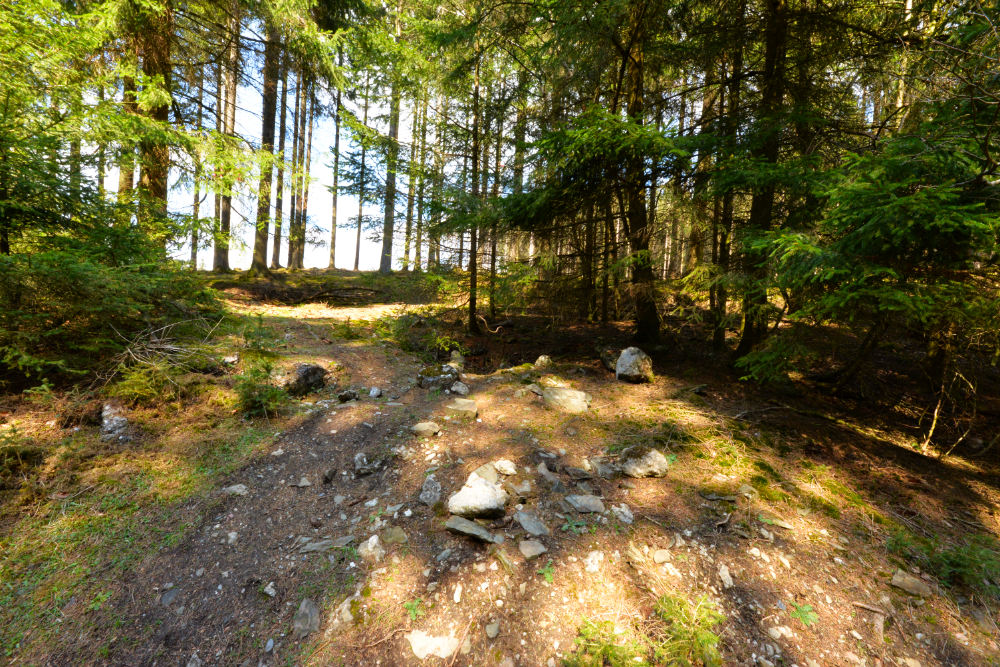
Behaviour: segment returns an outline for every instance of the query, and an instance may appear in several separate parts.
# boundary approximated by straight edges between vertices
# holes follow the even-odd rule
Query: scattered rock
[[[127,433],[129,423],[127,419],[124,415],[124,410],[121,406],[111,403],[105,403],[102,408],[101,418],[102,422],[100,439],[106,442],[114,440],[125,442],[130,439]]]
[[[735,584],[726,565],[722,565],[719,570],[719,576],[724,588],[726,589],[730,588]]]
[[[627,504],[622,503],[611,507],[612,514],[622,523],[630,526],[634,520],[634,516]]]
[[[419,496],[419,501],[429,506],[433,506],[440,500],[442,488],[441,484],[436,479],[433,473],[426,477],[422,486]]]
[[[620,352],[613,348],[603,348],[600,353],[600,358],[602,363],[609,372],[616,373],[617,360],[620,356]]]
[[[470,394],[470,389],[468,385],[460,381],[456,381],[449,387],[449,391],[454,394],[462,396],[466,396]]]
[[[933,593],[931,587],[925,582],[919,578],[900,569],[896,569],[890,584],[913,595],[923,597],[930,597]]]
[[[601,499],[593,495],[569,495],[564,498],[577,512],[584,513],[604,513],[605,507]]]
[[[547,548],[540,542],[536,540],[522,540],[519,544],[519,550],[526,560],[530,560],[542,554],[547,552]]]
[[[475,419],[478,415],[478,408],[476,402],[470,399],[456,398],[452,402],[445,406],[445,410],[453,416],[465,419]]]
[[[203,667],[203,660],[199,656],[196,651],[187,662],[185,667]]]
[[[337,469],[335,468],[329,468],[324,472],[323,477],[323,484],[330,484],[336,479]]]
[[[331,539],[322,539],[324,540],[310,541],[300,547],[299,552],[303,554],[312,553],[321,553],[334,547],[334,541]]]
[[[383,532],[383,541],[385,545],[404,544],[408,542],[408,537],[405,531],[400,526],[391,526]]]
[[[359,452],[355,454],[354,460],[355,472],[357,476],[363,476],[372,474],[378,471],[382,463],[381,459],[370,463],[365,452]]]
[[[232,354],[223,357],[221,361],[223,365],[232,366],[239,362],[239,354]]]
[[[600,551],[591,551],[584,560],[587,572],[595,573],[599,572],[600,566],[604,559],[604,554]]]
[[[227,539],[226,543],[229,545],[232,545],[236,543],[238,538],[238,533],[234,531],[227,532]]]
[[[468,478],[466,483],[472,480],[472,478],[477,476],[493,484],[496,484],[500,481],[496,470],[492,463],[487,463],[482,465],[473,471]]]
[[[644,352],[636,347],[629,347],[622,351],[616,362],[615,371],[617,379],[635,383],[646,383],[653,382],[654,378],[651,358]]]
[[[322,527],[323,523],[322,518],[318,517],[314,517],[310,519],[310,524],[312,527],[317,529]]]
[[[451,350],[450,354],[449,365],[460,371],[464,368],[465,361],[464,357],[459,350]]]
[[[302,396],[325,386],[328,371],[322,367],[316,364],[297,364],[294,370],[293,377],[285,384],[285,388],[288,393],[293,396]]]
[[[434,421],[423,421],[425,422],[420,422],[410,427],[412,433],[419,437],[430,437],[436,435],[440,432],[440,427]]]
[[[553,363],[551,359],[548,355],[540,355],[533,364],[536,369],[541,369],[551,367]]]
[[[517,469],[514,463],[506,459],[499,459],[501,460],[494,461],[492,465],[496,472],[500,474],[509,476],[517,474]]]
[[[274,645],[274,640],[273,638],[269,638],[266,643],[264,648],[265,652],[266,653],[270,653],[273,651]]]
[[[590,472],[582,468],[571,466],[567,466],[565,469],[566,474],[574,480],[587,480],[593,478],[593,474]]]
[[[316,604],[309,598],[304,598],[293,618],[293,633],[295,638],[299,640],[314,632],[318,631],[320,622],[319,610]]]
[[[175,588],[171,588],[162,594],[160,600],[161,604],[165,606],[169,606],[175,600],[179,593],[179,589]]]
[[[383,392],[381,388],[377,387],[372,387],[369,391],[369,398],[376,399],[382,396]]]
[[[222,493],[225,495],[235,495],[244,496],[248,494],[248,487],[244,484],[236,484],[229,486],[222,489]]]
[[[670,552],[666,549],[657,549],[653,555],[653,559],[654,563],[658,564],[662,564],[666,562],[670,559]]]
[[[542,397],[547,407],[551,409],[572,414],[577,414],[585,412],[589,409],[591,398],[589,394],[581,391],[567,388],[555,387],[547,387],[542,390]]]
[[[498,537],[483,527],[474,522],[459,516],[451,516],[445,524],[445,528],[454,533],[470,536],[489,543],[498,543]]]
[[[414,630],[404,636],[410,644],[412,651],[418,659],[423,660],[430,656],[434,656],[446,659],[453,655],[460,645],[460,640],[451,634],[443,636],[433,636],[419,630]]]
[[[442,365],[435,365],[426,367],[419,372],[418,377],[418,386],[427,389],[443,389],[450,386],[459,379],[459,371],[453,366],[446,364]]]
[[[341,548],[345,547],[354,541],[355,537],[352,535],[347,535],[337,538],[332,541],[332,546],[336,548]]]
[[[616,466],[615,466],[602,457],[596,457],[588,460],[592,469],[597,476],[604,479],[611,479],[618,475],[619,472]]]
[[[358,400],[359,396],[357,391],[353,389],[349,389],[339,393],[337,397],[341,403]]]
[[[498,517],[504,514],[508,495],[502,487],[474,473],[462,488],[448,499],[448,511],[455,515],[474,518],[487,517]]]
[[[485,626],[485,632],[486,636],[490,639],[494,639],[498,636],[499,632],[499,622],[495,621],[490,623]]]
[[[660,451],[644,445],[635,445],[623,451],[620,458],[620,466],[623,473],[632,478],[651,477],[664,477],[667,473],[669,464],[665,456]]]
[[[377,562],[381,560],[385,555],[385,550],[382,546],[380,539],[377,535],[372,535],[369,539],[361,543],[358,548],[358,553],[360,557],[366,560]]]
[[[552,533],[545,523],[532,513],[522,510],[516,512],[513,517],[521,526],[525,531],[534,536],[546,536]]]
[[[303,475],[297,483],[293,485],[301,488],[310,487],[312,482],[306,477]]]
[[[262,590],[262,592],[272,598],[276,596],[277,592],[275,588],[274,582],[269,582]]]

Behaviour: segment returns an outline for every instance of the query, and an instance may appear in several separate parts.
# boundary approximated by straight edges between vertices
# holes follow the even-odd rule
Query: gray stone
[[[553,363],[551,359],[548,355],[540,355],[534,363],[534,367],[539,369],[551,367]]]
[[[229,486],[222,489],[222,493],[226,495],[235,495],[244,496],[248,494],[248,487],[244,484],[236,484]]]
[[[165,606],[169,606],[175,600],[179,593],[179,589],[175,588],[171,588],[162,594],[160,599],[161,603]]]
[[[391,526],[383,532],[383,542],[387,545],[400,544],[404,544],[408,542],[408,537],[405,531],[400,526]]]
[[[493,484],[497,484],[499,480],[496,470],[492,463],[486,463],[477,468],[471,473],[466,482],[468,484],[475,475]]]
[[[455,367],[447,364],[426,367],[419,372],[418,377],[418,386],[427,389],[443,389],[448,387],[459,379],[459,372]]]
[[[573,480],[587,480],[593,478],[593,474],[590,472],[582,468],[571,466],[567,466],[565,469],[566,474]]]
[[[595,474],[599,477],[605,479],[612,479],[619,473],[618,469],[612,464],[602,457],[589,458],[589,462]]]
[[[355,454],[354,460],[355,472],[358,476],[363,476],[372,474],[381,468],[382,461],[380,460],[370,462],[364,452],[359,452]]]
[[[490,639],[494,639],[498,636],[500,627],[499,622],[495,621],[484,626],[486,636]]]
[[[568,495],[565,499],[577,512],[584,513],[604,513],[605,507],[601,499],[593,495]]]
[[[455,381],[449,388],[450,392],[462,396],[466,396],[470,394],[470,389],[468,385],[460,381]]]
[[[445,659],[449,658],[460,648],[461,640],[452,634],[441,636],[433,636],[419,630],[415,630],[403,636],[408,640],[415,656],[421,660],[434,656]]]
[[[452,402],[445,406],[445,410],[453,416],[464,419],[475,419],[478,415],[478,408],[476,402],[470,399],[456,398]]]
[[[436,479],[434,474],[430,474],[425,479],[419,495],[419,501],[429,506],[433,506],[440,500],[442,488],[441,484]]]
[[[385,550],[382,546],[378,535],[372,535],[369,539],[361,543],[358,548],[358,553],[361,558],[376,562],[380,561],[385,556]]]
[[[611,348],[603,348],[600,353],[600,358],[602,363],[608,371],[613,373],[616,372],[617,359],[619,358],[620,353],[617,349]]]
[[[727,566],[725,565],[721,565],[719,571],[719,576],[724,588],[726,589],[733,588],[734,582]]]
[[[293,396],[302,396],[325,386],[328,371],[322,367],[316,364],[297,364],[295,368],[291,379],[285,384],[285,388],[288,393]]]
[[[634,516],[627,504],[621,503],[621,504],[612,506],[611,509],[612,514],[622,523],[630,526],[634,520]]]
[[[451,514],[469,518],[492,517],[498,517],[504,515],[505,505],[508,499],[508,495],[502,487],[483,478],[478,475],[473,474],[462,488],[448,499],[448,509]]]
[[[114,440],[126,441],[130,439],[127,434],[129,423],[127,419],[124,415],[124,411],[122,407],[111,403],[105,403],[102,408],[102,413],[101,440],[106,442]]]
[[[535,540],[522,540],[519,544],[519,550],[526,560],[530,560],[537,557],[542,554],[547,552],[547,548],[539,541]]]
[[[299,552],[303,554],[314,553],[321,553],[334,547],[334,541],[331,539],[324,539],[322,540],[308,542],[301,547],[300,546]]]
[[[585,412],[589,409],[591,398],[589,394],[581,391],[567,388],[557,387],[548,387],[543,389],[542,393],[542,397],[547,407],[557,411],[573,414],[577,414]]]
[[[615,371],[617,379],[635,383],[644,383],[653,382],[654,378],[651,358],[644,352],[636,347],[629,347],[622,351],[616,362]]]
[[[274,643],[275,643],[273,638],[269,638],[266,643],[264,649],[266,653],[270,653],[272,652],[274,647]]]
[[[338,399],[341,403],[345,403],[351,401],[357,400],[359,397],[357,390],[349,389],[344,391],[343,391],[338,394]]]
[[[301,488],[310,487],[311,483],[308,477],[302,476],[298,482],[294,485]]]
[[[451,516],[445,524],[445,528],[451,532],[458,534],[470,536],[489,543],[495,543],[499,542],[498,537],[485,528],[474,522],[459,516]]]
[[[644,445],[636,445],[622,452],[620,460],[620,466],[623,473],[632,478],[649,477],[664,477],[667,473],[669,464],[665,456],[660,451]]]
[[[933,593],[931,587],[921,579],[901,569],[897,569],[894,574],[890,584],[913,595],[923,597],[930,597]]]
[[[330,484],[336,479],[337,469],[335,468],[329,468],[324,472],[323,477],[323,484]]]
[[[293,618],[293,633],[295,638],[300,640],[312,633],[318,631],[320,623],[320,613],[316,604],[310,598],[304,598]]]
[[[440,429],[439,425],[432,421],[422,421],[410,427],[412,433],[419,437],[428,437],[433,436],[439,433]]]
[[[464,368],[465,361],[464,357],[459,350],[451,350],[450,354],[449,365],[460,371]]]
[[[534,536],[549,536],[551,532],[547,525],[533,513],[521,510],[514,513],[514,518],[521,526],[525,531]]]
[[[332,546],[335,548],[341,548],[345,547],[354,541],[355,537],[352,535],[347,535],[336,538],[332,541]]]
[[[372,399],[376,399],[382,396],[383,392],[379,387],[372,387],[369,391],[369,397]]]

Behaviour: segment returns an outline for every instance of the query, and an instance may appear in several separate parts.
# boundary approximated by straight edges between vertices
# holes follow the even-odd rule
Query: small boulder
[[[669,467],[667,459],[660,451],[644,445],[635,445],[623,451],[620,458],[621,471],[627,476],[635,478],[650,477],[662,477],[666,475]]]
[[[654,377],[651,358],[644,352],[636,347],[629,347],[622,351],[616,363],[615,370],[617,379],[635,383],[646,383],[654,381]]]
[[[355,474],[359,476],[364,476],[372,474],[378,471],[381,466],[382,462],[381,460],[369,461],[365,452],[357,452],[354,458]]]
[[[550,535],[550,530],[546,524],[534,514],[526,511],[521,510],[514,514],[514,518],[521,526],[525,531],[534,536],[545,536]]]
[[[921,579],[901,569],[897,569],[894,574],[890,584],[912,595],[923,597],[930,597],[933,593],[931,587]]]
[[[500,474],[509,476],[517,474],[517,470],[516,466],[512,461],[505,459],[501,459],[493,462],[493,468]]]
[[[419,437],[430,437],[438,434],[440,431],[439,425],[432,421],[422,421],[410,427],[412,433]]]
[[[357,391],[353,389],[349,389],[344,391],[343,391],[338,394],[338,400],[342,403],[358,400],[359,396]]]
[[[461,396],[465,396],[469,395],[470,391],[469,386],[464,383],[465,382],[457,381],[451,385],[449,389],[451,393]]]
[[[537,369],[541,369],[551,367],[553,363],[551,358],[547,355],[541,355],[535,360],[534,367]]]
[[[127,419],[124,415],[124,411],[122,407],[111,403],[105,403],[102,408],[101,418],[102,422],[101,427],[101,440],[106,442],[114,440],[125,442],[130,439],[127,433],[129,423]]]
[[[461,644],[461,640],[452,634],[441,636],[433,636],[419,630],[415,630],[403,636],[408,640],[414,654],[418,659],[423,660],[430,656],[434,656],[444,659],[450,658],[459,648]]]
[[[376,399],[382,396],[383,392],[381,388],[377,387],[372,387],[369,391],[369,398]]]
[[[450,386],[459,379],[459,372],[455,367],[448,364],[436,365],[426,367],[418,373],[418,384],[421,388],[430,389],[443,389]]]
[[[371,537],[360,544],[358,548],[358,553],[360,557],[366,560],[377,562],[381,560],[385,555],[385,551],[378,536],[373,534]]]
[[[398,526],[390,526],[383,532],[383,541],[385,545],[404,544],[408,542],[408,536],[402,528]]]
[[[547,407],[557,411],[573,414],[578,414],[588,411],[591,400],[590,395],[582,391],[567,388],[557,387],[548,387],[543,389],[542,393],[542,397]]]
[[[626,503],[620,503],[622,504],[612,506],[611,511],[618,521],[627,525],[631,525],[634,521],[634,515]]]
[[[430,474],[425,479],[419,495],[419,501],[429,506],[433,506],[440,500],[442,487],[439,481],[436,480],[434,474]]]
[[[473,474],[462,488],[448,499],[448,511],[455,515],[472,518],[487,517],[498,517],[503,515],[508,498],[508,494],[501,486],[482,477],[477,474]]]
[[[290,380],[285,384],[285,388],[288,393],[293,396],[302,396],[319,389],[325,386],[328,371],[322,367],[316,364],[297,364]]]
[[[601,499],[593,495],[568,495],[565,499],[577,512],[584,513],[604,513],[605,507]]]
[[[470,399],[456,398],[452,402],[445,406],[445,410],[454,417],[465,419],[475,419],[478,415],[478,408],[476,402]]]
[[[222,489],[222,493],[226,495],[235,495],[244,496],[248,494],[248,487],[244,484],[236,484],[229,486]]]
[[[613,348],[603,348],[600,353],[600,358],[602,363],[608,371],[613,373],[616,372],[617,359],[619,358],[620,352]]]
[[[539,556],[547,552],[547,548],[539,541],[535,540],[522,540],[519,544],[519,550],[526,560],[530,560]]]

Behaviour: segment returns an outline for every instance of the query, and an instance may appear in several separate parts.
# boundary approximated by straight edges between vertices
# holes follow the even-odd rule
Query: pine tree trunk
[[[194,193],[193,197],[190,260],[192,271],[197,270],[197,258],[200,240],[199,235],[199,229],[201,194],[200,190],[202,174],[201,155],[200,145],[193,154],[193,169]],[[203,118],[204,78],[204,71],[199,64],[198,69],[198,95],[196,121],[196,130],[200,134],[202,130]]]
[[[339,179],[340,147],[341,112],[342,91],[338,88],[335,97],[335,140],[333,149],[334,157],[332,172],[333,183],[331,192],[332,198],[330,250],[328,265],[330,269],[336,269],[336,240],[338,221],[338,201]],[[338,54],[338,65],[343,67],[343,54],[341,50]]]
[[[471,170],[472,194],[473,199],[478,201],[480,197],[479,170],[480,166],[480,64],[479,45],[477,37],[474,69],[472,143],[471,157],[472,161]],[[469,279],[468,326],[470,333],[477,334],[481,333],[481,328],[477,318],[477,284],[478,270],[477,241],[478,225],[474,222],[470,231],[469,258]]]
[[[278,137],[276,194],[275,201],[275,229],[272,250],[272,255],[270,269],[275,270],[280,268],[280,253],[282,233],[282,224],[284,197],[284,175],[286,159],[285,150],[288,83],[288,59],[286,55],[282,60],[282,69],[281,80],[282,86]]]
[[[258,201],[252,260],[250,271],[257,274],[269,274],[267,263],[267,248],[272,181],[275,119],[276,115],[280,38],[276,28],[268,24],[264,52],[262,103],[261,151],[266,154],[262,164],[258,186]]]
[[[119,172],[118,183],[116,191],[119,204],[125,204],[131,201],[134,183],[135,161],[135,147],[131,144],[122,146],[118,164]],[[122,84],[122,109],[125,114],[137,114],[135,79],[128,77],[123,77]]]
[[[422,270],[422,251],[425,189],[426,181],[425,174],[427,117],[428,99],[426,93],[423,98],[422,111],[422,118],[420,134],[420,144],[418,168],[417,216],[414,259],[414,270],[418,272]]]
[[[145,225],[149,230],[153,217],[159,218],[158,223],[162,225],[167,213],[168,177],[170,162],[169,144],[155,134],[140,141],[141,164],[140,188],[150,215],[143,215]],[[173,16],[171,4],[168,0],[155,12],[148,10],[148,23],[141,32],[140,41],[143,74],[148,78],[158,80],[169,94],[171,87],[170,39],[173,32]],[[170,105],[167,101],[149,107],[147,114],[150,119],[164,126],[168,122]],[[166,230],[152,230],[166,243]]]
[[[407,202],[404,233],[404,245],[402,259],[402,271],[410,270],[409,261],[412,240],[413,220],[416,190],[416,174],[415,169],[418,146],[417,138],[419,133],[420,115],[418,100],[414,99],[409,160],[407,195]]]
[[[399,151],[398,140],[400,109],[400,92],[397,74],[393,72],[393,79],[390,97],[390,105],[387,166],[387,179],[385,192],[382,243],[382,248],[379,269],[380,274],[389,274],[392,269],[392,249],[395,218],[396,178]],[[395,41],[399,41],[401,33],[400,15],[401,7],[397,5],[394,19],[395,25]]]
[[[360,248],[363,219],[363,211],[365,199],[366,179],[365,164],[366,154],[366,148],[364,144],[362,146],[360,171],[359,178],[359,201],[357,221],[356,240],[356,245],[354,261],[354,271],[359,271]],[[367,125],[369,106],[369,75],[366,73],[366,78],[363,96],[363,120],[362,125]]]
[[[229,43],[225,60],[225,88],[224,133],[229,136],[233,136],[235,132],[236,100],[237,93],[240,43],[240,30],[241,24],[238,5],[233,3],[228,35]],[[226,175],[221,203],[219,234],[216,244],[215,270],[220,271],[229,271],[229,243],[231,231],[232,197],[233,182],[231,173]]]

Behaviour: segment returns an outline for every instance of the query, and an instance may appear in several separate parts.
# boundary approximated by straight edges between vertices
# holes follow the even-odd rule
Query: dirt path
[[[854,436],[828,422],[766,411],[761,419],[740,421],[726,417],[761,406],[750,397],[732,395],[709,374],[662,375],[648,386],[619,383],[597,361],[521,367],[510,372],[464,376],[480,412],[474,421],[451,419],[444,408],[451,396],[414,386],[420,360],[372,338],[333,338],[331,323],[391,314],[387,307],[340,309],[310,306],[263,308],[264,315],[283,327],[286,360],[337,364],[338,387],[381,388],[382,397],[323,401],[256,459],[181,511],[193,524],[179,543],[165,546],[127,574],[102,618],[116,620],[61,641],[48,664],[183,665],[555,665],[575,655],[579,640],[595,663],[636,664],[635,656],[734,665],[979,665],[997,659],[996,610],[988,598],[963,597],[925,574],[926,594],[914,597],[889,584],[902,561],[884,547],[902,506],[926,510],[897,519],[927,532],[960,510],[935,495],[919,460],[881,455],[891,444]],[[513,496],[503,516],[480,524],[503,540],[489,545],[444,531],[445,506],[417,500],[427,475],[434,474],[445,502],[483,465],[497,470]],[[670,456],[667,476],[635,479],[601,472],[595,462],[633,444],[661,446]],[[956,474],[950,482],[955,497],[975,498],[961,508],[965,522],[995,534],[998,527],[989,509],[996,488]],[[590,409],[579,415],[548,409],[534,391],[539,385],[566,385],[592,394]],[[528,535],[513,515],[528,510],[545,524],[540,557],[523,548]],[[596,495],[603,507],[597,513],[579,513],[566,500],[573,495]],[[442,427],[438,437],[415,438],[408,427],[430,417]],[[368,559],[357,547],[377,535],[384,552]],[[357,474],[357,455],[381,464],[368,474]],[[299,608],[307,627],[296,634]]]

